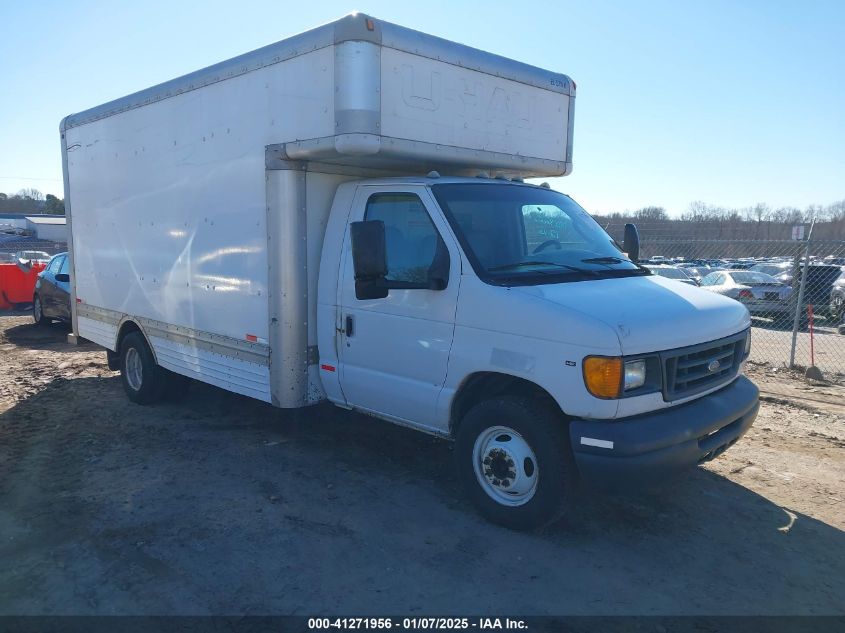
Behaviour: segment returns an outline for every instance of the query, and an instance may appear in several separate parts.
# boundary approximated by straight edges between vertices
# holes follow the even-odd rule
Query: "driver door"
[[[446,288],[442,290],[416,289],[391,289],[387,297],[378,299],[358,299],[356,295],[350,235],[347,223],[339,290],[340,322],[338,334],[340,384],[348,405],[421,427],[435,430],[438,426],[436,404],[446,376],[449,353],[453,337],[460,278],[460,260],[458,247],[427,188],[414,186],[359,186],[348,221],[379,220],[384,221],[389,281],[420,282],[431,265],[437,248],[446,247],[449,257],[449,272]]]

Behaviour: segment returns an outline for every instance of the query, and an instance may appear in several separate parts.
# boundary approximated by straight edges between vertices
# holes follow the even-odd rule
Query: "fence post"
[[[815,220],[815,216],[812,220],[806,243],[804,259],[804,266],[801,275],[798,296],[794,318],[792,336],[790,355],[789,368],[794,370],[798,330],[800,326],[801,313],[803,308],[803,301],[809,265],[810,251],[810,246]]]

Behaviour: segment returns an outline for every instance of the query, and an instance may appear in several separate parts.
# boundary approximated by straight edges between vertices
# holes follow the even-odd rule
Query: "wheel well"
[[[141,332],[143,337],[143,332],[139,326],[134,322],[130,320],[127,320],[121,325],[117,336],[116,349],[116,353],[120,353],[121,344],[126,335],[132,332]]]
[[[559,406],[552,396],[545,389],[530,381],[510,375],[494,372],[481,372],[468,376],[462,383],[453,399],[450,414],[450,432],[454,436],[460,422],[466,413],[474,406],[480,402],[494,397],[509,396],[517,396],[546,401],[557,411],[563,414]]]

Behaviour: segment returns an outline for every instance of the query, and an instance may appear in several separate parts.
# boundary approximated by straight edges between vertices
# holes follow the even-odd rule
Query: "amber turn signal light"
[[[593,356],[584,358],[583,365],[584,382],[589,392],[596,397],[606,399],[618,398],[622,391],[623,363],[622,359],[618,357],[604,357]]]

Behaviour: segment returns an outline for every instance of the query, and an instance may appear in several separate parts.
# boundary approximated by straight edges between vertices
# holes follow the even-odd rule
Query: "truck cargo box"
[[[129,319],[142,326],[162,367],[233,391],[286,406],[303,405],[302,384],[293,398],[282,368],[313,363],[316,284],[324,228],[338,184],[360,177],[423,174],[435,168],[445,174],[476,174],[481,170],[513,176],[563,175],[571,170],[574,83],[567,77],[354,13],[328,25],[63,119],[61,126],[66,206],[71,235],[73,325],[75,334],[114,350],[120,328]],[[308,391],[309,403],[322,397],[317,387]]]
[[[251,149],[260,153],[264,145],[283,143],[288,157],[373,167],[431,169],[466,175],[480,168],[521,176],[560,176],[571,172],[575,84],[567,77],[355,13],[335,22],[65,119],[63,126],[69,146],[92,135],[114,148],[109,132],[129,126],[147,131],[145,152],[158,141],[177,140],[172,132],[180,131],[184,138],[193,127],[205,130],[205,141],[237,133],[239,142],[257,141]],[[187,130],[147,126],[167,107]],[[88,124],[97,124],[83,134],[72,130]]]

